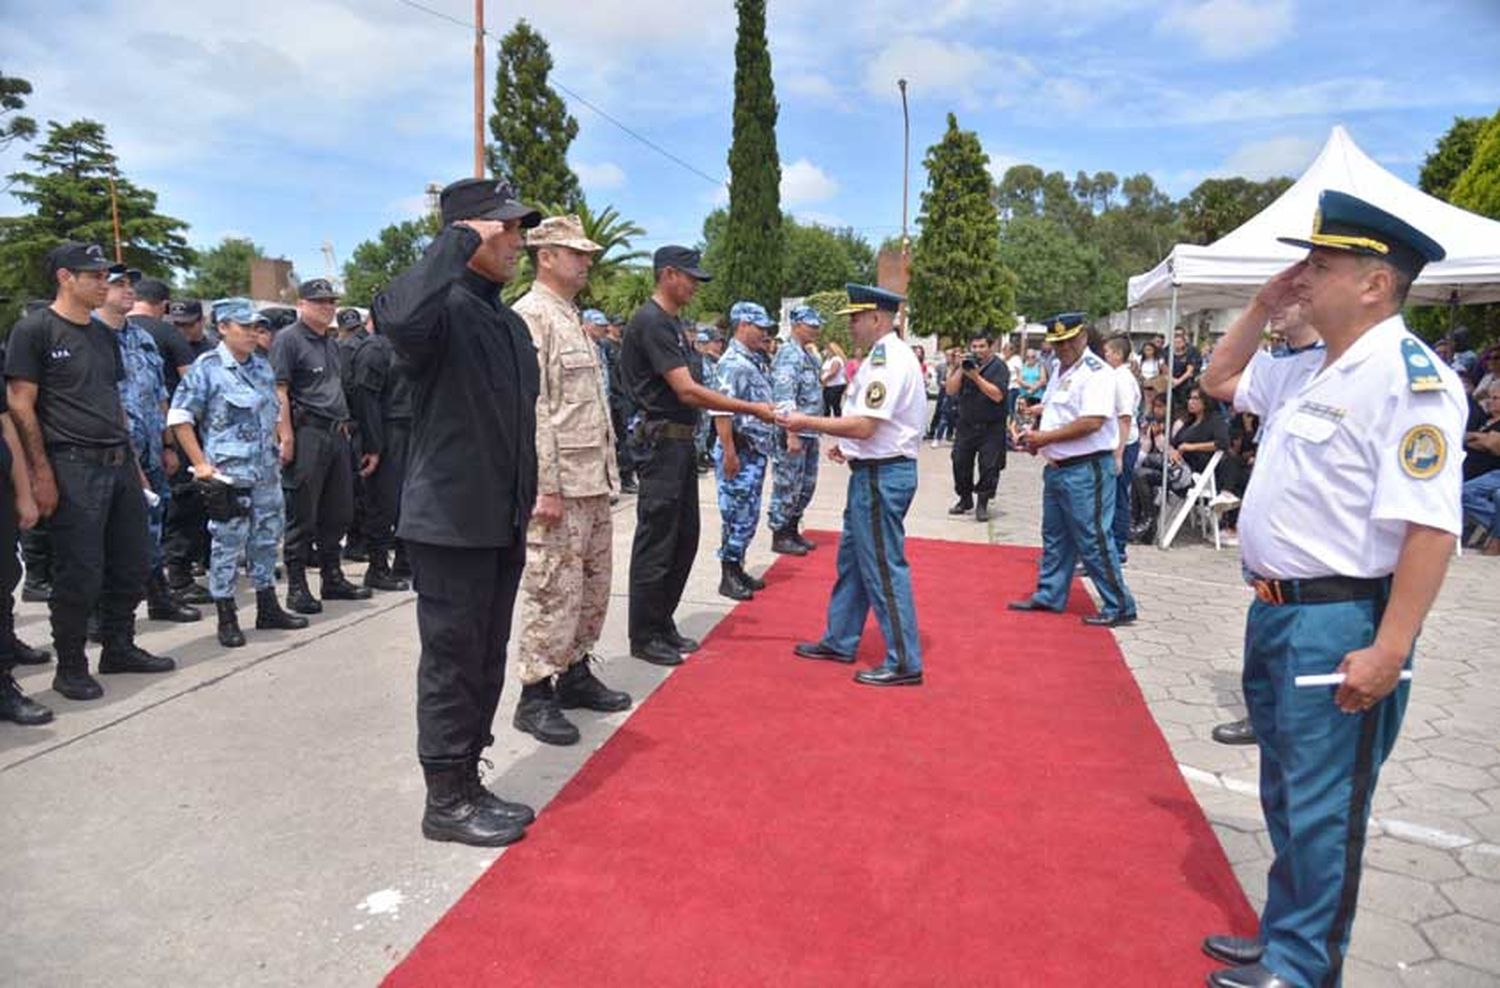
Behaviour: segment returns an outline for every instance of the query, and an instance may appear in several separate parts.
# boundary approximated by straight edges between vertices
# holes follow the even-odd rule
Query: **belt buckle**
[[[1253,587],[1258,598],[1264,603],[1274,606],[1283,605],[1285,601],[1279,581],[1256,578],[1253,582]]]

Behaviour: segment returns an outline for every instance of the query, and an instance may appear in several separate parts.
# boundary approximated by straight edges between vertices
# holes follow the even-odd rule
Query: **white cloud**
[[[572,168],[587,191],[608,191],[622,188],[626,183],[626,175],[621,167],[611,162],[604,162],[595,164],[579,162],[574,162]]]
[[[1321,140],[1288,135],[1247,143],[1235,150],[1215,173],[1222,176],[1238,176],[1258,181],[1278,176],[1297,177],[1307,168],[1322,147]]]
[[[805,158],[801,158],[782,169],[780,192],[782,203],[788,205],[824,201],[836,195],[839,189],[839,183],[829,176],[820,168]]]
[[[1243,58],[1278,44],[1290,34],[1293,24],[1292,0],[1204,0],[1204,2],[1179,2],[1163,16],[1158,25],[1163,32],[1191,40],[1209,59],[1224,60]]]
[[[897,79],[908,78],[914,93],[919,91],[924,98],[955,98],[972,104],[993,67],[987,53],[962,42],[947,42],[923,37],[905,37],[890,43],[868,62],[863,86],[870,94],[899,98]]]

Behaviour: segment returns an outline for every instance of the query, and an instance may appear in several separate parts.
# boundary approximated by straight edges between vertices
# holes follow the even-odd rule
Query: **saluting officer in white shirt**
[[[1398,677],[1409,666],[1420,625],[1438,592],[1460,529],[1461,444],[1466,410],[1461,384],[1427,347],[1409,333],[1399,315],[1410,284],[1425,264],[1445,256],[1439,244],[1397,217],[1344,192],[1323,192],[1311,237],[1283,241],[1311,249],[1307,258],[1268,283],[1250,306],[1253,314],[1220,342],[1203,388],[1263,417],[1257,461],[1240,513],[1241,549],[1258,594],[1247,619],[1243,689],[1261,752],[1261,799],[1275,851],[1258,938],[1209,937],[1206,951],[1237,966],[1211,975],[1210,985],[1227,988],[1339,984],[1355,910],[1366,824],[1379,770],[1397,737],[1410,687]],[[1305,305],[1327,348],[1291,359],[1250,359],[1265,319],[1293,303]],[[1334,673],[1345,677],[1338,686],[1296,686],[1296,677]]]
[[[1112,468],[1119,427],[1116,417],[1116,376],[1114,370],[1088,350],[1088,337],[1082,313],[1064,313],[1054,318],[1045,339],[1055,347],[1059,369],[1050,378],[1044,397],[1040,427],[1024,436],[1030,451],[1044,455],[1043,552],[1036,591],[1028,598],[1008,604],[1011,610],[1062,612],[1066,607],[1076,561],[1080,560],[1102,598],[1099,613],[1081,618],[1087,624],[1113,627],[1133,622],[1137,616],[1136,602],[1126,586],[1111,531],[1116,493],[1116,478]]]
[[[826,629],[820,641],[798,644],[793,651],[801,657],[853,663],[868,611],[873,608],[887,646],[883,665],[856,673],[856,682],[878,686],[915,685],[922,683],[923,669],[909,565],[904,554],[904,520],[917,488],[917,456],[926,421],[926,391],[919,360],[893,327],[903,297],[878,288],[850,283],[848,287],[850,332],[856,343],[869,349],[848,386],[840,418],[814,417],[794,413],[778,416],[778,424],[789,431],[810,430],[838,437],[828,457],[851,467],[837,563],[837,577],[828,608]]]

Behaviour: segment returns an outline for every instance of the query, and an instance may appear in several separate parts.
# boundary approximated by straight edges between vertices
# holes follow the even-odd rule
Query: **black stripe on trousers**
[[[876,464],[865,469],[870,479],[871,497],[870,519],[875,548],[877,564],[880,572],[882,589],[890,619],[891,630],[895,640],[893,644],[896,651],[900,668],[904,671],[908,668],[908,660],[904,644],[899,607],[895,600],[887,555],[883,540],[881,504],[882,504],[878,483],[880,466]]]
[[[1106,581],[1120,603],[1124,606],[1124,594],[1118,578],[1110,559],[1107,538],[1102,519],[1103,484],[1101,462],[1098,458],[1090,463],[1094,484],[1094,507],[1093,516],[1095,539]]]

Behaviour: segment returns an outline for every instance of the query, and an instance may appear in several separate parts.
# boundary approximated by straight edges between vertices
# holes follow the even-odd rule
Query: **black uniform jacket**
[[[404,359],[413,383],[413,418],[398,535],[407,540],[452,547],[491,548],[510,546],[523,540],[536,495],[535,405],[539,389],[539,369],[535,347],[524,321],[499,299],[500,286],[465,268],[481,237],[466,227],[448,227],[436,237],[421,260],[397,277],[373,302],[375,324]]]

